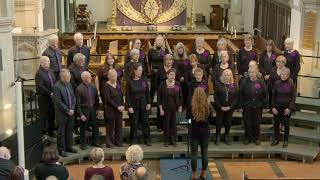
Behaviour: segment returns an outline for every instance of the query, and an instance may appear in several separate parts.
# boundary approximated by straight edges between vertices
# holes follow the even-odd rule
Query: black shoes
[[[271,146],[275,146],[279,144],[279,141],[274,140],[271,144]]]
[[[77,150],[71,147],[71,148],[66,149],[67,152],[75,153],[79,152]]]
[[[288,141],[284,141],[283,148],[287,148],[288,146]]]

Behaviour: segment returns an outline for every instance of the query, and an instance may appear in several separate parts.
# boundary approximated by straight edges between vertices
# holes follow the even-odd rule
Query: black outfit
[[[294,107],[296,96],[296,92],[294,84],[292,80],[290,79],[284,81],[280,80],[275,83],[273,87],[272,94],[272,108],[273,108],[277,109],[278,113],[276,116],[274,113],[274,139],[275,141],[279,141],[280,133],[280,123],[283,123],[284,127],[284,141],[288,142],[289,133],[290,121],[290,117],[293,111],[294,111]],[[290,115],[284,115],[284,111],[287,107],[290,111]]]
[[[11,160],[4,159],[0,158],[0,180],[8,180],[8,178],[12,170],[14,169],[15,165]]]
[[[57,146],[59,152],[68,150],[72,149],[73,133],[74,119],[74,115],[70,116],[67,113],[71,110],[75,110],[76,100],[76,96],[75,98],[74,92],[70,83],[65,83],[61,81],[59,81],[54,85],[53,92],[53,96],[55,108],[55,115],[58,125]]]
[[[174,86],[170,87],[168,87],[166,81],[163,81],[160,85],[158,91],[158,97],[157,95],[158,101],[158,106],[162,106],[164,112],[163,123],[164,135],[164,139],[165,143],[172,142],[170,143],[175,143],[176,139],[177,130],[176,113],[181,105],[181,108],[183,103],[182,91],[180,83],[176,81]]]
[[[120,84],[117,84],[116,88],[112,87],[110,84],[106,83],[104,87],[104,97],[105,107],[104,109],[107,115],[106,124],[107,133],[106,138],[106,142],[107,146],[112,146],[112,144],[119,145],[117,146],[122,146],[122,113],[118,109],[119,106],[123,106],[124,105],[123,98],[122,89]]]
[[[88,119],[85,121],[80,120],[80,142],[83,147],[85,143],[85,129],[86,131],[89,124],[92,125],[92,144],[96,145],[98,141],[98,137],[99,133],[98,127],[96,119],[96,112],[99,105],[99,99],[97,90],[95,86],[91,84],[85,85],[87,84],[82,83],[77,87],[76,91],[77,107],[77,111],[80,117],[83,115]]]
[[[214,94],[215,105],[216,115],[216,138],[217,144],[220,139],[220,133],[222,125],[224,125],[225,129],[225,139],[228,144],[228,137],[232,123],[232,118],[233,112],[237,105],[238,95],[238,91],[237,87],[235,83],[225,84],[221,82],[216,82],[216,84]],[[226,111],[222,111],[220,107],[228,107],[229,105],[230,109],[231,110]]]
[[[258,60],[258,56],[257,51],[253,48],[249,51],[245,50],[243,46],[239,51],[237,55],[237,67],[238,73],[242,75],[246,72],[247,72],[249,67],[248,66],[250,61],[252,60],[256,61]]]
[[[300,70],[300,55],[298,51],[297,50],[293,50],[295,51],[289,53],[287,50],[285,52],[284,50],[284,55],[286,58],[287,59],[286,64],[286,68],[287,66],[290,70],[290,76],[293,81],[296,86],[297,84],[297,80],[298,74]]]
[[[69,174],[67,168],[62,165],[60,165],[56,163],[39,163],[35,168],[35,176],[37,180],[45,180],[46,178],[50,176],[54,176],[57,177],[58,180],[67,180],[69,176]]]
[[[40,67],[37,72],[35,78],[36,86],[36,90],[38,97],[38,102],[40,119],[43,124],[43,128],[42,130],[44,134],[48,133],[51,137],[53,135],[54,129],[55,128],[54,107],[53,101],[51,95],[52,92],[53,94],[53,87],[56,82],[56,79],[54,74],[52,70],[50,69],[47,70],[41,67]]]
[[[62,54],[60,49],[59,48],[55,48],[49,47],[42,53],[42,56],[47,56],[50,60],[50,69],[52,69],[55,75],[56,80],[57,79],[60,79],[59,74],[62,67]]]
[[[206,80],[201,80],[203,81],[199,82],[194,79],[195,80],[192,80],[189,84],[189,91],[188,98],[184,101],[186,105],[188,108],[188,110],[191,104],[192,98],[194,91],[197,87],[199,87],[203,88],[207,95],[208,95],[208,84]]]
[[[199,64],[201,64],[203,67],[205,71],[207,76],[211,75],[210,74],[210,67],[212,64],[211,56],[209,51],[205,49],[203,53],[201,54],[199,54],[196,50],[195,48],[192,52],[192,54],[195,54],[197,56]]]
[[[139,49],[140,54],[139,57],[139,63],[141,63],[144,67],[146,71],[146,74],[150,73],[148,71],[149,69],[148,64],[147,57],[145,53],[142,49]],[[131,50],[130,50],[126,53],[125,58],[125,64],[129,62],[130,62],[131,58],[130,54]]]
[[[187,76],[188,72],[190,72],[192,68],[190,64],[190,63],[189,59],[183,59],[185,60],[179,59],[174,61],[174,66],[176,67],[178,80],[179,80],[181,84],[182,91],[183,95],[183,99],[186,100],[188,97],[188,93],[189,89],[187,80]],[[186,104],[184,103],[183,107],[184,109],[186,108]],[[181,77],[185,78],[183,79],[185,80],[181,81],[180,80]]]
[[[142,129],[143,134],[145,143],[150,143],[150,130],[148,118],[148,112],[146,109],[147,104],[150,104],[150,95],[148,83],[146,79],[142,78],[138,80],[128,79],[126,86],[126,101],[128,108],[133,108],[134,113],[132,114],[128,112],[129,113],[131,129],[130,128],[131,144],[133,144],[137,143],[137,137],[138,129]]]
[[[191,153],[191,163],[192,171],[196,171],[197,169],[197,162],[198,156],[197,158],[198,150],[198,146],[200,146],[201,150],[202,166],[202,170],[206,170],[208,165],[208,147],[210,134],[209,119],[209,118],[211,114],[209,114],[207,119],[206,120],[198,121],[195,120],[192,115],[191,110],[189,110],[186,117],[191,120],[191,126],[189,130],[190,141]]]
[[[220,78],[222,74],[225,69],[220,68],[222,67],[220,67],[221,63],[218,63],[218,64],[214,66],[213,70],[212,81],[213,85],[216,86],[214,85],[218,82],[220,82]],[[234,76],[235,69],[234,64],[228,62],[228,67],[226,69],[230,69],[232,72]]]
[[[258,78],[256,81],[251,81],[249,77],[242,80],[240,87],[240,104],[243,109],[244,120],[245,134],[246,141],[250,142],[251,141],[255,141],[256,143],[259,141],[260,131],[260,124],[262,117],[262,110],[264,106],[267,106],[268,102],[268,95],[267,88],[265,84],[264,80]]]
[[[277,54],[275,52],[271,52],[270,58],[266,50],[260,55],[259,62],[259,69],[261,72],[263,76],[270,75],[272,68],[276,67],[276,62]]]
[[[72,64],[74,55],[78,53],[79,53],[83,54],[86,58],[85,59],[84,70],[87,70],[88,68],[88,67],[90,60],[90,50],[87,45],[83,45],[80,47],[75,45],[73,46],[68,50],[67,61],[67,66],[70,66]]]

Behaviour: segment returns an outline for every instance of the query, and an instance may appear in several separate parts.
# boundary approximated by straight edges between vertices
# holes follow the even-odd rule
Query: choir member
[[[151,75],[150,79],[151,83],[151,87],[150,91],[151,95],[151,102],[153,102],[154,96],[158,88],[157,75],[158,70],[163,66],[163,59],[165,55],[169,53],[169,52],[165,47],[165,41],[163,36],[159,35],[155,38],[154,45],[149,51],[148,54],[148,59],[149,67],[151,67]]]
[[[42,56],[47,56],[50,60],[50,70],[51,68],[55,75],[56,80],[57,79],[59,79],[60,68],[61,69],[62,67],[62,55],[61,50],[57,47],[59,47],[59,40],[57,35],[51,35],[50,37],[49,35],[48,42],[49,46],[42,54]]]
[[[269,81],[268,82],[268,86],[270,90],[271,92],[273,87],[273,86],[275,83],[277,81],[281,79],[280,75],[282,70],[285,68],[286,63],[286,59],[283,55],[279,55],[276,59],[276,67],[272,68],[271,72],[270,73]]]
[[[115,69],[110,69],[108,72],[108,80],[105,85],[104,88],[104,99],[105,105],[104,110],[107,115],[106,124],[107,133],[106,138],[106,147],[109,148],[113,148],[114,145],[121,147],[122,146],[122,114],[124,110],[124,105],[121,84],[118,83],[117,78],[117,73]]]
[[[238,94],[238,90],[235,82],[234,81],[233,72],[229,69],[225,69],[220,77],[220,81],[216,83],[214,94],[215,105],[216,115],[216,142],[217,146],[220,142],[220,133],[222,125],[224,125],[225,129],[225,133],[224,138],[226,144],[230,146],[229,135],[230,130],[232,123],[232,118],[233,112],[237,105]]]
[[[249,77],[244,79],[243,80],[240,85],[240,105],[243,110],[245,134],[245,139],[244,144],[249,144],[252,140],[256,145],[260,145],[260,124],[262,117],[262,113],[263,107],[268,104],[268,95],[267,88],[263,79],[257,77],[258,72],[259,74],[258,68],[253,67],[248,70]]]
[[[197,56],[195,54],[191,54],[189,59],[190,59],[190,64],[191,68],[186,72],[185,78],[185,82],[187,82],[190,86],[190,84],[194,79],[195,81],[195,78],[194,73],[196,69],[200,68],[204,70],[204,68],[199,64]],[[203,78],[207,83],[207,76],[205,72],[203,74]]]
[[[144,142],[146,145],[151,146],[150,137],[150,129],[148,119],[148,112],[151,108],[150,100],[150,94],[149,89],[148,82],[146,78],[142,76],[143,69],[141,63],[135,63],[131,69],[130,77],[126,83],[126,102],[128,107],[128,111],[129,115],[131,128],[130,131],[131,144],[137,144],[137,137],[139,126],[143,130]]]
[[[297,85],[297,77],[300,70],[300,56],[299,52],[295,49],[294,50],[293,44],[294,46],[294,40],[290,38],[287,38],[285,41],[285,48],[284,55],[286,58],[287,59],[286,66],[287,67],[289,68],[291,73],[290,77],[293,81],[296,87]]]
[[[94,146],[98,146],[98,138],[99,132],[97,123],[96,118],[97,109],[99,105],[99,98],[98,93],[96,87],[92,84],[91,83],[91,78],[92,80],[91,74],[87,71],[85,71],[81,74],[82,82],[77,88],[76,91],[76,98],[77,104],[76,102],[77,111],[79,115],[80,119],[80,143],[81,143],[80,147],[82,150],[86,149],[85,138],[85,130],[87,130],[87,126],[90,125],[92,126],[92,145]]]
[[[274,116],[274,139],[271,145],[274,146],[278,144],[279,144],[280,128],[279,129],[280,123],[283,123],[284,127],[284,142],[283,146],[285,149],[288,145],[288,141],[290,124],[290,117],[294,109],[296,94],[295,86],[293,82],[290,78],[290,69],[285,67],[285,68],[281,70],[280,74],[281,80],[278,80],[274,85],[272,91],[272,112]]]
[[[203,37],[197,37],[195,41],[196,47],[192,52],[192,54],[196,54],[197,57],[199,62],[204,68],[207,76],[209,76],[210,72],[210,66],[212,65],[210,52],[204,48],[205,40]]]
[[[248,69],[249,62],[253,60],[256,61],[258,60],[258,56],[257,52],[253,47],[254,40],[252,35],[251,34],[248,34],[244,35],[244,44],[245,46],[240,49],[237,55],[237,69],[239,74],[242,75],[249,70]]]
[[[208,147],[210,134],[209,119],[211,112],[210,104],[208,103],[207,96],[205,92],[201,87],[197,87],[194,92],[190,109],[187,114],[187,118],[191,120],[191,126],[189,132],[190,137],[191,157],[192,179],[197,179],[197,173],[198,149],[199,145],[201,149],[202,167],[200,177],[200,179],[206,179],[206,171],[208,164]]]
[[[186,80],[187,73],[191,71],[191,67],[189,59],[187,55],[186,49],[183,43],[179,42],[175,47],[174,56],[173,54],[175,67],[177,68],[178,80],[180,81],[182,89],[183,95],[183,99],[187,99],[188,93],[188,84]],[[184,103],[184,107],[185,109],[185,105]]]
[[[55,123],[54,112],[54,106],[52,98],[53,96],[53,87],[56,82],[56,79],[54,73],[52,69],[50,69],[50,61],[48,57],[46,56],[41,56],[40,59],[40,66],[36,74],[35,79],[36,87],[36,91],[38,95],[38,102],[40,119],[42,122],[44,126],[42,130],[43,130],[43,134],[48,134],[49,136],[53,136],[54,134]]]
[[[141,63],[146,69],[146,71],[147,69],[146,74],[150,73],[148,71],[149,68],[148,65],[147,57],[145,53],[141,47],[141,43],[142,44],[140,39],[135,39],[133,43],[133,45],[132,49],[127,52],[125,58],[125,64],[129,62],[131,59],[131,54],[130,56],[131,50],[135,49],[139,51],[139,63]]]
[[[74,39],[75,45],[71,47],[68,51],[67,60],[67,66],[71,65],[73,61],[74,55],[78,53],[80,53],[84,55],[85,57],[84,70],[88,70],[88,66],[90,61],[90,51],[89,47],[83,44],[83,35],[80,33],[75,33],[74,35]]]
[[[259,68],[257,62],[257,61],[252,60],[251,62],[250,60],[248,67],[249,65],[249,69],[252,68],[256,68],[258,69],[257,73],[257,77],[260,79],[261,78],[263,78],[261,73],[259,72]],[[244,73],[243,76],[240,77],[239,84],[240,85],[243,80],[249,78],[249,74],[248,71]]]
[[[222,74],[225,69],[230,69],[234,74],[234,64],[230,62],[229,61],[229,55],[227,51],[222,51],[221,50],[220,55],[221,62],[217,63],[214,67],[213,71],[212,80],[213,85],[215,86],[216,83],[220,81],[220,78]]]
[[[232,53],[227,50],[227,40],[223,37],[219,37],[218,41],[217,42],[217,50],[214,55],[212,61],[212,67],[214,68],[216,65],[220,63],[222,59],[221,58],[221,52],[226,51],[228,52],[229,58],[229,62],[233,64],[234,64],[234,62],[233,58]]]
[[[265,81],[268,81],[270,76],[271,69],[275,67],[276,65],[276,61],[277,55],[275,51],[275,46],[273,40],[267,40],[265,49],[261,54],[259,58],[259,69],[261,72]]]
[[[130,57],[131,57],[130,61],[125,64],[124,68],[125,78],[126,80],[130,79],[131,68],[132,68],[134,64],[138,63],[141,64],[142,69],[143,67],[143,72],[142,76],[145,77],[147,76],[147,70],[145,66],[140,62],[139,57],[140,54],[138,49],[132,49],[130,52]]]
[[[179,82],[175,81],[176,75],[176,71],[175,69],[171,69],[167,71],[167,79],[160,84],[158,91],[158,105],[160,109],[160,115],[163,116],[164,141],[164,146],[167,147],[169,142],[172,145],[176,146],[176,137],[177,129],[176,116],[176,112],[182,112],[182,106],[183,100],[181,87]]]
[[[59,153],[62,157],[66,157],[65,151],[66,152],[78,153],[76,149],[72,148],[73,136],[74,113],[76,102],[76,98],[72,87],[70,83],[71,75],[69,69],[60,69],[60,80],[54,85],[53,90],[53,95],[55,111],[55,117],[57,121],[58,125],[57,146]]]

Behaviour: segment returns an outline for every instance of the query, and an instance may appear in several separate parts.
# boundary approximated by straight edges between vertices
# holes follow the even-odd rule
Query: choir
[[[140,39],[135,39],[131,50],[127,52],[125,62],[124,71],[118,66],[112,54],[107,52],[105,62],[98,71],[93,84],[91,75],[87,70],[90,57],[90,52],[87,46],[83,45],[83,36],[77,32],[74,37],[76,45],[69,50],[67,58],[68,69],[63,69],[61,63],[61,53],[58,48],[58,41],[56,35],[49,40],[50,47],[45,51],[40,59],[40,66],[36,76],[36,82],[37,92],[39,96],[40,118],[44,123],[43,133],[54,136],[55,118],[58,125],[58,151],[61,156],[66,156],[65,151],[77,152],[72,146],[72,133],[79,128],[74,126],[75,121],[80,127],[80,149],[87,149],[84,133],[90,125],[92,133],[92,145],[99,147],[99,132],[96,117],[100,99],[103,107],[106,130],[106,147],[123,146],[122,125],[122,117],[124,110],[128,111],[130,126],[130,144],[138,143],[138,131],[142,129],[143,143],[151,147],[149,115],[153,106],[157,107],[157,126],[159,131],[163,131],[164,146],[172,145],[176,147],[177,125],[177,112],[186,111],[186,118],[190,118],[192,126],[191,137],[195,140],[193,150],[196,146],[207,147],[209,142],[197,139],[199,134],[204,137],[209,136],[208,112],[195,112],[202,110],[195,106],[198,97],[202,99],[203,103],[207,103],[209,90],[208,79],[212,81],[213,87],[216,133],[215,144],[219,145],[222,140],[228,145],[232,144],[229,136],[233,113],[238,107],[242,111],[245,136],[244,144],[254,143],[260,145],[260,125],[263,109],[269,108],[274,117],[274,137],[271,146],[278,145],[280,138],[279,127],[282,123],[285,129],[283,147],[288,147],[289,125],[290,117],[294,111],[297,78],[300,68],[300,56],[298,51],[293,48],[293,40],[289,38],[284,41],[286,49],[283,56],[276,54],[273,40],[268,40],[264,50],[259,56],[257,50],[253,47],[254,43],[252,35],[244,35],[244,45],[236,55],[236,64],[232,59],[231,53],[227,50],[227,39],[219,38],[217,44],[218,49],[212,58],[210,53],[205,48],[205,41],[203,37],[197,37],[192,54],[187,55],[187,50],[184,44],[180,42],[175,46],[173,56],[165,46],[165,39],[162,35],[155,38],[154,45],[147,54],[141,49],[141,43]],[[153,104],[155,93],[157,97],[157,104]],[[221,130],[224,126],[224,137],[221,138]],[[198,128],[203,129],[206,133],[198,132]],[[125,83],[121,83],[124,76]],[[206,104],[204,108],[208,108]]]

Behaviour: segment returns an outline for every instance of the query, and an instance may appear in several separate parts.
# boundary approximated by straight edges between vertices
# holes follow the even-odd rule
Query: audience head
[[[81,53],[76,53],[73,58],[73,62],[77,65],[80,66],[84,66],[86,57]]]
[[[132,49],[130,52],[131,61],[132,60],[136,62],[138,62],[139,61],[140,53],[139,49]]]
[[[190,65],[193,67],[197,66],[198,62],[198,59],[196,55],[195,54],[191,54],[190,57]]]
[[[59,40],[57,35],[53,34],[54,35],[50,35],[48,38],[48,45],[53,48],[58,48],[59,44]]]
[[[59,157],[57,149],[51,146],[47,146],[49,147],[45,147],[42,154],[42,161],[46,163],[56,163],[59,159]]]
[[[139,39],[135,39],[133,45],[133,49],[140,49],[141,47],[141,40]]]
[[[183,43],[182,42],[178,42],[176,46],[175,47],[175,51],[174,53],[175,59],[180,60],[178,59],[184,60],[188,58],[187,55],[186,49]]]
[[[104,152],[102,148],[95,148],[93,149],[92,149],[90,153],[90,157],[92,160],[94,164],[96,164],[100,163],[104,161]]]
[[[10,173],[9,178],[8,176],[8,180],[24,180],[24,169],[22,167],[18,166],[16,166]]]
[[[196,68],[194,72],[194,74],[196,81],[201,82],[203,80],[204,72],[202,68]]]
[[[108,74],[108,79],[111,81],[116,81],[117,79],[117,73],[115,69],[109,69]]]
[[[193,118],[197,121],[206,121],[210,112],[210,109],[207,98],[208,98],[206,94],[204,89],[201,87],[197,87],[194,91],[192,98],[191,105],[191,109]]]
[[[163,59],[164,62],[163,63],[165,66],[170,67],[173,65],[173,56],[170,54],[166,54]]]
[[[155,50],[156,48],[160,48],[165,49],[165,41],[163,36],[162,35],[158,35],[155,39],[154,46]]]
[[[92,79],[90,72],[86,71],[83,71],[81,74],[81,78],[84,84],[90,84]]]
[[[290,76],[290,69],[286,67],[285,67],[281,70],[280,75],[282,81],[283,81],[287,80]]]
[[[137,63],[133,64],[133,65],[131,69],[131,74],[130,72],[131,76],[131,79],[137,78],[137,79],[141,78],[143,70],[142,65],[140,63]]]
[[[128,163],[137,163],[142,161],[143,159],[144,154],[142,148],[138,145],[131,145],[127,150],[125,154],[126,155],[126,159]]]
[[[69,83],[71,78],[71,75],[69,69],[66,69],[64,68],[60,70],[60,77],[61,81],[66,82],[64,83]]]
[[[227,50],[227,42],[225,38],[224,37],[220,37],[217,42],[217,47],[218,51],[225,50]]]
[[[205,41],[204,37],[197,37],[195,41],[196,45],[197,50],[198,49],[202,49],[204,45]]]
[[[284,67],[285,67],[286,63],[286,61],[287,61],[285,57],[286,56],[280,55],[276,58],[276,64],[277,68],[281,68],[280,69]]]
[[[106,56],[105,65],[111,66],[109,65],[114,65],[115,60],[113,54],[109,53],[107,53]]]
[[[173,68],[170,69],[166,72],[168,81],[170,82],[175,81],[176,75],[176,70]]]
[[[274,41],[270,39],[266,41],[266,48],[267,52],[270,52],[274,51],[275,47]]]
[[[74,36],[74,41],[76,45],[77,46],[81,47],[83,44],[83,35],[80,33],[75,33]]]
[[[48,176],[45,180],[57,180],[59,179],[55,176],[51,175],[52,176]]]
[[[244,41],[245,47],[250,48],[251,48],[254,43],[254,39],[252,35],[250,34],[245,34],[244,37]]]
[[[46,69],[46,70],[50,68],[50,61],[48,57],[46,56],[41,56],[39,60],[40,62],[40,66],[45,69]]]
[[[221,51],[220,59],[221,57],[221,62],[224,62],[225,63],[229,61],[229,56],[228,51],[224,50]]]
[[[220,78],[220,81],[225,84],[227,84],[234,83],[234,79],[232,71],[229,69],[225,69],[222,74]]]
[[[286,38],[284,43],[285,47],[286,50],[291,51],[293,49],[294,41],[292,38]]]
[[[89,179],[92,180],[105,180],[103,176],[101,175],[96,175],[98,174],[94,175]]]
[[[11,155],[9,149],[3,146],[1,146],[0,149],[0,158],[3,159],[10,160],[11,159]]]

